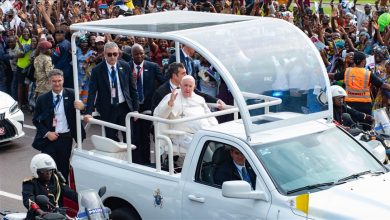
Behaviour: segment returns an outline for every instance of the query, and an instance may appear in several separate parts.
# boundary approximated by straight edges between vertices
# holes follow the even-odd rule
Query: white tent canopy
[[[239,110],[249,140],[252,133],[258,131],[319,118],[332,118],[332,109],[319,103],[316,98],[318,94],[329,89],[329,81],[319,53],[308,37],[292,24],[280,19],[182,11],[165,12],[96,21],[71,25],[71,31],[81,31],[73,36],[87,32],[97,32],[148,37],[171,40],[185,44],[193,48],[210,62],[227,85]],[[265,121],[253,116],[269,112],[287,111],[301,113],[282,121]],[[261,110],[253,111],[248,110],[249,104],[266,105],[265,111]],[[281,100],[281,104],[270,108],[263,102]],[[328,103],[332,102],[329,91],[326,96]]]

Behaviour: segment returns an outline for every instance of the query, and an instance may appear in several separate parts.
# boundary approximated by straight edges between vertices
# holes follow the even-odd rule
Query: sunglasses
[[[118,55],[118,53],[116,52],[112,53],[109,53],[105,54],[109,57],[113,57],[111,56],[117,57]]]

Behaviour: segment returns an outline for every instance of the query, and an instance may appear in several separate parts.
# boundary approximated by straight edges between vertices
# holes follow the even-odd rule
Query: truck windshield
[[[256,153],[281,193],[288,195],[299,193],[303,190],[320,190],[325,186],[329,186],[358,178],[361,174],[365,174],[381,172],[386,172],[385,168],[377,161],[367,151],[351,138],[338,128],[332,128],[327,130],[312,134],[284,140],[276,142],[259,145],[254,147]]]

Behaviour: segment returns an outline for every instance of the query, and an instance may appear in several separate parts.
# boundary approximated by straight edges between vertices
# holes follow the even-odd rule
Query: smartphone
[[[9,22],[5,21],[3,24],[3,25],[6,30],[10,28],[9,26]]]

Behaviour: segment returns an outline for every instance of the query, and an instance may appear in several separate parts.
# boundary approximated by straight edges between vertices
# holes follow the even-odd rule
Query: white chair
[[[91,150],[91,153],[92,152],[119,159],[123,160],[127,160],[127,144],[122,142],[118,142],[113,140],[106,137],[95,135],[91,135],[91,140],[95,148],[95,150]],[[131,145],[131,149],[133,150],[137,147],[135,145]]]
[[[159,127],[158,128],[158,131],[156,128],[155,133],[156,134],[160,134],[166,136],[168,136],[172,141],[172,138],[174,138],[178,136],[183,136],[189,134],[187,133],[188,132],[171,129],[170,130],[170,125],[163,123],[156,122],[155,124],[155,128]],[[182,155],[184,156],[187,152],[187,150],[188,146],[180,146],[176,144],[172,143],[173,147],[173,155]],[[160,140],[161,146],[160,144],[161,154],[167,153],[168,149],[168,146],[166,142],[162,140]]]

